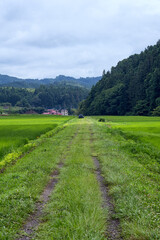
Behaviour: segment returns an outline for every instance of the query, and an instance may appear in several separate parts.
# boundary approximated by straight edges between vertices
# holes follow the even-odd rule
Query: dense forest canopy
[[[30,107],[35,107],[54,108],[58,109],[65,108],[77,108],[79,102],[86,98],[89,92],[90,91],[86,89],[81,87],[65,85],[66,84],[53,84],[51,85],[42,85],[38,88],[34,90],[20,88],[8,87],[1,87],[0,90],[0,102],[1,104],[5,103],[9,103],[13,106],[17,106],[29,108]]]
[[[80,112],[86,115],[151,115],[155,108],[155,111],[160,110],[160,41],[158,41],[156,45],[147,47],[147,49],[139,54],[132,55],[129,58],[119,62],[116,67],[112,67],[110,72],[104,73],[102,79],[94,86],[93,86],[89,95],[86,100],[81,103],[79,109]]]

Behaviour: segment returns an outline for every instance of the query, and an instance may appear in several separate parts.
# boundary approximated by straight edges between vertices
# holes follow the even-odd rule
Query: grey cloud
[[[54,77],[60,74],[72,75],[77,77],[82,76],[100,75],[104,69],[108,70],[120,60],[127,57],[131,54],[138,53],[151,44],[155,44],[159,38],[160,32],[160,27],[159,23],[160,17],[160,4],[159,0],[130,0],[79,0],[75,1],[71,0],[12,0],[0,0],[0,25],[1,29],[0,40],[0,73],[3,73],[26,78],[27,77],[41,78],[44,77]]]

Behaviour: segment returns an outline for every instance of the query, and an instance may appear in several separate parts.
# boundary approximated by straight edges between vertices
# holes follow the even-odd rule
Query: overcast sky
[[[108,70],[115,65],[121,60],[135,53],[139,53],[149,45],[154,45],[160,38],[160,0],[0,0],[0,73],[25,78],[35,78],[54,77],[60,74],[77,77],[84,76],[101,76],[103,69]]]

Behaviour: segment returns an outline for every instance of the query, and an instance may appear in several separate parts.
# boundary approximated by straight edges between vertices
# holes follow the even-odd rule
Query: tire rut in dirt
[[[109,194],[109,189],[107,185],[106,183],[105,185],[105,180],[103,176],[102,175],[99,161],[98,160],[96,157],[93,157],[93,160],[95,164],[96,168],[96,174],[98,182],[99,182],[102,195],[103,199],[103,203],[102,207],[108,209],[108,213],[107,226],[106,234],[105,234],[108,240],[122,240],[121,233],[120,224],[119,219],[115,218],[115,212],[114,205],[113,205],[111,196]]]
[[[119,219],[115,218],[115,209],[113,203],[112,197],[109,194],[109,188],[105,181],[104,176],[103,178],[102,173],[100,163],[97,157],[94,157],[92,156],[96,169],[95,173],[96,173],[97,180],[99,183],[102,196],[103,200],[102,208],[107,208],[108,212],[108,217],[106,221],[106,231],[105,235],[108,240],[122,240],[121,233],[120,223]],[[93,143],[94,139],[94,135],[92,132],[91,128],[90,127],[91,137],[91,144]],[[94,152],[93,150],[92,152]]]
[[[63,163],[61,161],[58,165],[56,170],[51,174],[51,178],[49,182],[45,188],[42,194],[41,194],[39,202],[36,205],[36,209],[34,213],[30,216],[26,223],[23,227],[23,231],[25,234],[25,235],[18,237],[17,240],[29,240],[33,238],[32,234],[34,233],[34,232],[38,227],[41,221],[40,219],[43,214],[43,210],[46,203],[49,201],[51,193],[54,189],[56,184],[57,184],[58,180],[58,176],[61,168],[63,167]]]

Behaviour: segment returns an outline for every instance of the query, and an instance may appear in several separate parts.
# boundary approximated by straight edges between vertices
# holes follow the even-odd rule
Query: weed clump
[[[105,122],[105,119],[103,118],[101,118],[97,121],[100,122]]]

